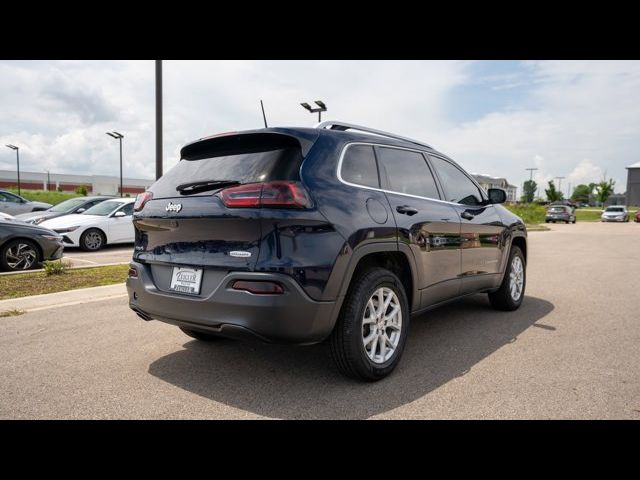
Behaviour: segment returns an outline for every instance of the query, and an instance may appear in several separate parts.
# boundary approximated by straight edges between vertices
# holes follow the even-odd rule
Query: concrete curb
[[[101,264],[90,265],[74,266],[68,268],[68,270],[95,268],[103,267],[107,266],[126,265],[130,263],[130,260],[125,262],[120,262]],[[12,272],[0,272],[0,276],[16,275],[25,274],[31,273],[44,272],[44,269],[40,268],[42,269],[24,270]]]
[[[114,298],[123,298],[127,296],[126,285],[125,283],[78,289],[39,295],[4,300],[0,301],[0,312],[11,310],[20,310],[26,312],[32,312],[51,308],[67,306],[104,300]]]

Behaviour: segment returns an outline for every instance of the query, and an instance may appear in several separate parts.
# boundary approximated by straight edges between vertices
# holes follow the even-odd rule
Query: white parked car
[[[12,215],[1,212],[0,213],[0,218],[11,219],[15,218]]]
[[[63,236],[64,246],[79,247],[88,251],[96,251],[108,244],[125,243],[134,243],[134,229],[132,221],[133,210],[135,198],[118,198],[104,201],[90,208],[81,214],[70,214],[42,222],[39,226],[53,230]]]
[[[629,222],[629,212],[625,206],[608,206],[603,212],[601,216],[601,221],[606,222],[612,221],[619,222]]]

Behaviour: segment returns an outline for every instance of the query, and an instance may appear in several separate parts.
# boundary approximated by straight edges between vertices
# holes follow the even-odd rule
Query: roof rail
[[[321,129],[340,130],[338,131],[354,130],[403,141],[430,148],[434,148],[428,144],[416,140],[391,133],[366,127],[339,121],[333,121],[329,120],[316,124],[315,128]]]

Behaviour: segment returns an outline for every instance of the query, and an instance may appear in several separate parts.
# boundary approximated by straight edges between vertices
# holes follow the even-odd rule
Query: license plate
[[[203,269],[199,269],[184,267],[173,267],[172,278],[171,277],[170,289],[180,293],[193,294],[198,295],[200,292]]]

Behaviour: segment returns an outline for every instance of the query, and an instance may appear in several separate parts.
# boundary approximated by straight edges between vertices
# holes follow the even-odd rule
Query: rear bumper
[[[136,262],[131,262],[138,270],[138,278],[128,278],[126,283],[129,296],[129,306],[145,320],[155,319],[172,324],[219,335],[239,338],[252,337],[268,342],[306,344],[320,342],[329,335],[333,327],[335,302],[320,302],[312,300],[292,278],[284,274],[255,272],[231,272],[224,276],[215,290],[207,297],[176,294],[159,290],[154,283],[149,266]],[[284,287],[284,295],[259,295],[231,289],[230,285],[237,279],[248,280],[268,280],[280,282]]]

